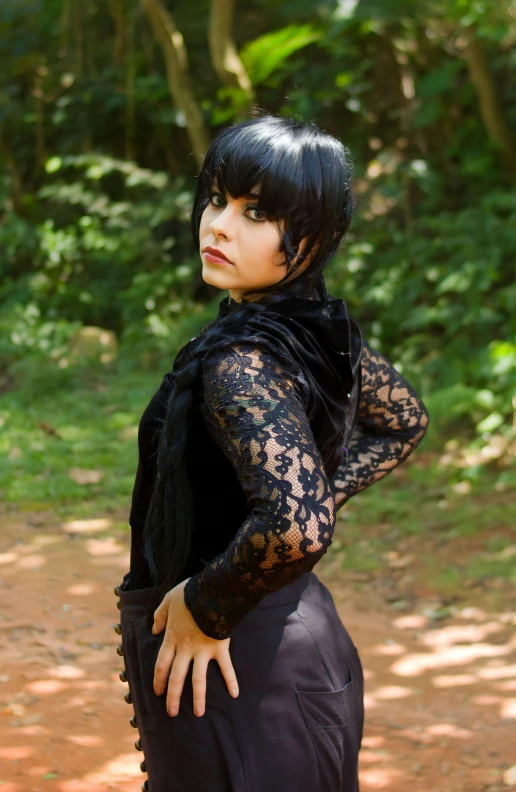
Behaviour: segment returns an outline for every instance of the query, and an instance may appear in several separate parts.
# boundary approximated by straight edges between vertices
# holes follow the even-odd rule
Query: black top
[[[190,413],[187,458],[195,508],[195,525],[189,563],[182,580],[190,576],[184,590],[185,602],[201,630],[212,638],[227,639],[241,620],[261,599],[315,566],[332,542],[336,511],[352,496],[382,478],[407,458],[424,436],[430,417],[417,393],[383,355],[362,339],[357,323],[348,316],[343,301],[308,291],[298,296],[265,297],[254,303],[237,303],[228,296],[220,302],[218,320],[232,314],[245,317],[244,335],[216,345],[202,359],[202,378]],[[143,525],[154,482],[158,431],[163,424],[168,396],[168,374],[143,413],[138,430],[139,460],[129,521],[132,529],[130,588],[152,586],[142,547]],[[350,395],[352,382],[359,383],[356,411],[350,415]],[[352,326],[358,330],[358,355],[352,338]],[[336,392],[340,381],[342,398]]]

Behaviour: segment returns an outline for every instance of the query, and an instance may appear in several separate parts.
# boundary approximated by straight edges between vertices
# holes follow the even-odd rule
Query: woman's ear
[[[319,235],[312,248],[308,256],[300,262],[295,262],[299,255],[302,255],[307,246],[309,237],[305,237],[302,239],[298,248],[298,255],[293,259],[294,263],[296,275],[301,274],[310,264],[316,254],[321,242],[321,235]]]

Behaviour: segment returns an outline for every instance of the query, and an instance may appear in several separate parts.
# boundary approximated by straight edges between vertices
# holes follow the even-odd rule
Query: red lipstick
[[[207,260],[213,263],[232,263],[222,251],[214,247],[210,246],[206,246],[202,251],[205,256]]]

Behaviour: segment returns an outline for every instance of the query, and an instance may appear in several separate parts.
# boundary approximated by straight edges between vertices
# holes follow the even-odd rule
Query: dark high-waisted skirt
[[[266,596],[240,623],[231,638],[229,649],[239,686],[239,697],[231,698],[217,660],[208,663],[205,715],[198,717],[193,714],[192,662],[186,677],[177,716],[171,718],[166,711],[166,693],[156,697],[153,688],[154,667],[165,632],[153,637],[150,623],[142,623],[146,603],[153,589],[122,590],[123,585],[131,586],[129,574],[118,589],[120,600],[122,649],[125,668],[120,677],[129,683],[129,702],[134,706],[135,746],[142,751],[142,769],[148,776],[141,787],[152,792],[359,792],[357,768],[364,718],[362,667],[358,652],[338,615],[330,592],[313,572],[306,572],[292,583]]]

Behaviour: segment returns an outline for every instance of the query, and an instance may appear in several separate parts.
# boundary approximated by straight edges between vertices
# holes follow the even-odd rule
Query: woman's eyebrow
[[[242,197],[246,199],[254,199],[259,200],[260,195],[252,192],[249,193],[245,194]]]

